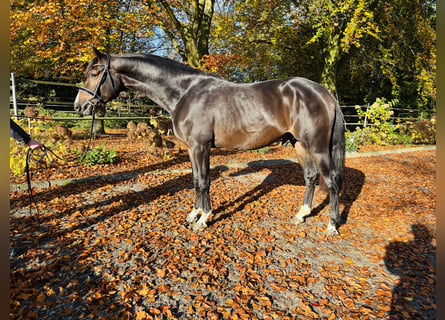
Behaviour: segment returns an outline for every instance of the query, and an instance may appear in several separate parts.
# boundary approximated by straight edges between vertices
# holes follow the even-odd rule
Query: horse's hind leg
[[[334,235],[338,234],[337,227],[339,220],[339,194],[342,181],[342,177],[337,171],[334,163],[328,152],[324,153],[313,154],[313,158],[327,187],[329,196],[330,204],[330,220],[326,232],[329,234]]]
[[[209,166],[210,148],[210,144],[196,144],[189,148],[189,153],[192,166],[194,187],[195,191],[195,207],[185,220],[190,223],[194,223],[200,213],[201,215],[197,222],[193,226],[193,230],[200,230],[206,228],[206,221],[211,214],[211,206],[209,193],[210,183],[210,170]]]
[[[292,219],[292,223],[297,224],[303,223],[305,221],[305,217],[311,213],[311,207],[315,189],[315,185],[319,174],[315,165],[312,159],[307,152],[298,141],[295,145],[295,149],[297,154],[297,158],[303,170],[305,183],[306,187],[302,206],[296,216]]]

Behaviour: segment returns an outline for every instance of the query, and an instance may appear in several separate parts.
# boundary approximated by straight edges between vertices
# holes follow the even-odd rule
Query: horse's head
[[[74,108],[77,113],[83,115],[89,115],[105,109],[105,104],[116,97],[122,89],[122,83],[118,74],[113,69],[110,64],[111,58],[109,54],[104,54],[93,47],[96,57],[91,60],[85,72],[85,77],[83,86],[80,88],[74,103]]]

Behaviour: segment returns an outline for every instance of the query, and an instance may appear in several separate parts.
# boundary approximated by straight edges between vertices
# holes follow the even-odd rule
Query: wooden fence
[[[114,115],[96,119],[113,120],[141,120],[150,118],[150,110],[156,110],[156,114],[163,113],[165,114],[161,108],[155,105],[131,104],[114,102],[108,107],[107,112]],[[88,120],[88,118],[75,116],[75,112],[73,106],[74,102],[41,101],[21,100],[17,100],[17,115],[19,116],[26,107],[41,107],[51,112],[59,112],[66,113],[68,116],[58,117],[53,117],[53,120],[57,121],[78,120]],[[368,125],[367,119],[360,119],[356,111],[357,106],[341,106],[345,121],[345,125],[349,130],[353,130],[357,127],[363,127]],[[390,118],[393,120],[398,120],[405,121],[415,118],[413,119],[423,118],[423,114],[419,114],[417,110],[402,109],[396,108],[391,108],[397,115]],[[11,114],[14,114],[13,102],[11,99],[10,104]],[[370,105],[359,105],[361,109],[366,110]]]
[[[56,121],[78,120],[80,121],[90,119],[87,117],[75,117],[73,107],[74,101],[47,101],[25,100],[16,99],[15,94],[15,87],[13,74],[11,74],[11,89],[10,110],[12,115],[20,116],[21,111],[28,107],[41,107],[51,112],[59,112],[66,113],[67,117],[53,117],[52,119]],[[106,111],[114,115],[96,119],[113,120],[139,120],[150,119],[150,114],[151,110],[155,110],[157,114],[161,113],[166,114],[164,110],[154,105],[150,105],[135,103],[130,103],[112,102]],[[345,125],[347,129],[352,130],[359,126],[368,126],[367,119],[360,119],[356,110],[357,106],[341,106],[345,121]],[[423,119],[423,113],[419,114],[418,110],[408,109],[392,108],[394,115],[390,119],[405,121],[411,119]],[[37,84],[41,84],[59,86],[66,86],[77,87],[72,84],[42,81],[32,81]],[[359,105],[361,109],[366,110],[370,105]],[[68,114],[74,114],[70,117]]]

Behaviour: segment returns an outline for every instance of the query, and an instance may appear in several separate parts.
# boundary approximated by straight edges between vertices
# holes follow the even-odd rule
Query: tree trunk
[[[182,33],[184,35],[182,36],[185,48],[185,54],[189,65],[195,68],[199,68],[201,65],[200,61],[202,56],[198,50],[196,43],[196,35],[192,33],[189,29],[190,28],[185,27]]]
[[[198,28],[196,28],[196,35],[197,33],[196,42],[196,46],[201,59],[205,55],[209,55],[209,38],[212,20],[214,12],[214,4],[215,0],[199,0],[199,5],[200,9],[198,10],[200,18],[198,22]]]
[[[335,97],[336,93],[336,82],[338,71],[339,63],[342,57],[342,52],[340,42],[340,34],[334,34],[328,38],[328,40],[323,50],[324,65],[320,80],[320,84],[324,85]]]
[[[164,0],[159,0],[168,15],[170,21],[175,27],[181,36],[181,39],[184,44],[184,48],[181,48],[178,39],[175,38],[175,34],[169,30],[167,26],[161,24],[161,27],[170,39],[183,60],[188,62],[190,66],[197,68],[201,66],[201,58],[209,53],[208,44],[212,18],[213,18],[215,0],[192,0],[192,14],[189,18],[189,23],[186,25],[182,23],[177,19],[173,10],[168,2]]]
[[[95,120],[94,127],[94,134],[97,135],[105,134],[104,124],[104,120]],[[101,108],[97,110],[95,115],[98,117],[104,117],[105,115],[105,108]]]

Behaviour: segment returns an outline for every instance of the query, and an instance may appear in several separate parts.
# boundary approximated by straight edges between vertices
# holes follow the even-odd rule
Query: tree
[[[323,0],[301,1],[298,0],[294,3],[304,11],[304,23],[312,26],[314,33],[308,44],[317,43],[323,62],[322,72],[320,78],[320,83],[330,90],[335,95],[337,78],[342,69],[353,54],[356,49],[361,47],[364,41],[371,37],[378,39],[380,31],[378,26],[374,19],[374,14],[372,10],[372,0],[364,0],[360,1],[350,0],[345,1],[331,0]]]
[[[301,13],[289,0],[265,1],[259,0],[250,0],[248,1],[240,1],[226,2],[224,6],[219,6],[215,18],[215,26],[212,31],[212,42],[211,51],[212,65],[220,65],[218,72],[224,75],[231,73],[230,78],[237,81],[256,81],[279,77],[302,75],[317,80],[317,74],[318,62],[313,63],[316,58],[312,48],[304,47],[305,43],[311,39],[311,33],[301,25],[302,18]],[[219,64],[213,60],[221,59],[226,63]],[[225,62],[230,57],[231,63]]]
[[[11,71],[22,77],[79,82],[86,64],[92,57],[91,43],[102,50],[115,53],[124,52],[153,52],[160,48],[162,56],[167,54],[166,45],[170,45],[175,56],[192,66],[215,72],[235,81],[255,81],[288,76],[303,76],[322,83],[344,103],[373,102],[377,96],[400,100],[400,104],[434,112],[436,97],[435,75],[436,71],[436,2],[429,0],[359,0],[168,0],[99,0],[95,1],[11,0],[10,31]]]
[[[108,52],[114,52],[134,50],[144,44],[141,40],[150,35],[153,24],[141,1],[107,0],[90,1],[84,0],[72,1],[62,0],[58,1],[50,0],[19,1],[13,0],[11,4],[11,48],[10,59],[11,71],[20,77],[76,82],[81,80],[86,63],[94,56],[90,45],[95,44],[98,48]],[[103,120],[96,120],[96,134],[104,133]],[[139,46],[135,43],[137,38]],[[105,116],[104,113],[97,116]]]
[[[204,56],[209,54],[209,36],[214,10],[215,0],[190,0],[186,1],[168,0],[152,0],[147,2],[149,3],[149,11],[154,12],[158,12],[156,16],[158,24],[173,44],[177,52],[185,63],[186,61],[191,66],[197,68],[201,66],[201,61]]]
[[[436,44],[435,24],[436,14],[435,3],[431,1],[414,1],[398,0],[393,2],[381,1],[376,1],[373,5],[374,20],[378,25],[380,31],[378,39],[368,37],[350,58],[348,64],[338,76],[339,91],[343,97],[348,96],[346,101],[353,101],[354,97],[361,97],[362,101],[373,102],[379,97],[385,97],[390,100],[397,99],[399,108],[404,107],[411,109],[418,109],[419,113],[423,111],[434,114],[436,105],[436,85],[435,81],[436,69]]]
[[[228,1],[222,6],[217,6],[214,21],[215,26],[212,31],[211,64],[214,69],[225,75],[231,72],[233,79],[240,81],[251,81],[299,75],[320,82],[339,98],[342,103],[357,104],[374,101],[378,97],[399,100],[399,106],[419,106],[419,110],[427,105],[429,110],[435,110],[435,65],[436,61],[435,44],[435,2],[427,0],[399,0],[391,2],[379,0],[344,1],[334,0],[313,0],[309,1],[291,0],[268,1],[264,0]]]
[[[170,0],[131,1],[125,0],[100,0],[92,2],[86,0],[72,1],[62,0],[58,1],[52,0],[47,1],[39,0],[30,1],[20,0],[11,0],[11,70],[20,75],[33,78],[76,80],[80,77],[86,63],[92,56],[89,47],[92,43],[100,49],[113,53],[142,51],[147,53],[159,45],[159,39],[151,38],[158,27],[162,29],[184,62],[188,62],[192,67],[200,67],[202,58],[209,54],[209,37],[213,16],[215,0],[190,0],[186,1]]]
[[[244,49],[246,54],[253,50],[262,53],[254,57],[259,61],[268,60],[272,63],[265,61],[261,64],[277,70],[266,76],[289,74],[286,70],[296,71],[326,86],[332,93],[336,94],[336,79],[342,68],[353,53],[354,49],[360,47],[363,40],[369,36],[378,38],[379,30],[373,20],[373,14],[369,7],[368,1],[361,1],[349,0],[345,1],[325,0],[300,1],[283,0],[273,1],[250,0],[246,1],[235,1],[231,10],[218,15],[218,22],[222,22],[217,27],[219,41],[229,39],[236,44],[223,44]],[[298,63],[293,70],[289,66],[289,61],[294,61]]]
[[[389,78],[391,85],[391,94],[396,98],[413,107],[418,107],[420,111],[434,112],[436,104],[436,16],[435,1],[423,0],[410,1],[406,0],[398,0],[390,4],[385,2],[381,3],[379,18],[381,22],[383,37],[379,48],[380,54],[375,61],[375,65],[379,66],[383,77]],[[393,27],[397,25],[396,32]]]
[[[11,70],[20,76],[53,80],[78,81],[82,76],[85,65],[93,56],[90,45],[94,44],[100,49],[110,52],[123,51],[130,49],[136,49],[135,39],[139,40],[149,36],[152,31],[153,24],[140,1],[106,0],[89,1],[85,0],[72,1],[62,0],[58,1],[52,0],[47,1],[39,0],[30,1],[20,0],[11,0],[10,37],[10,58]]]

